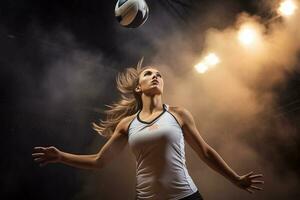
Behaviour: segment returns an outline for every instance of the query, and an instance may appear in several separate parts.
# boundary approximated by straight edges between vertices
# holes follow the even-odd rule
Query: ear
[[[136,91],[137,93],[141,92],[141,88],[139,84],[135,89],[135,93]]]

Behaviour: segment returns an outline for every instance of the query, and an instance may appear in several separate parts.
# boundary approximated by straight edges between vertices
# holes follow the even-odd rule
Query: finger
[[[37,158],[35,157],[40,157],[46,155],[43,153],[34,153],[33,152],[32,157]]]
[[[257,175],[252,175],[248,177],[253,178],[263,177],[263,174],[255,174]]]
[[[34,151],[37,152],[42,152],[46,150],[46,148],[42,147],[34,147]]]
[[[34,161],[37,162],[41,162],[45,161],[45,158],[35,158]]]
[[[251,189],[247,188],[246,190],[251,194],[254,193]]]
[[[262,188],[251,185],[250,187],[257,190],[264,190]]]
[[[260,183],[260,184],[264,184],[264,181],[260,180],[252,180],[251,183],[255,184]]]
[[[244,176],[249,176],[253,174],[253,171],[250,172]]]

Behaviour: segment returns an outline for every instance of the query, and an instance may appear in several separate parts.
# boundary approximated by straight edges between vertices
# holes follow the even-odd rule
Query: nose
[[[154,74],[152,78],[153,79],[157,79],[157,74]]]

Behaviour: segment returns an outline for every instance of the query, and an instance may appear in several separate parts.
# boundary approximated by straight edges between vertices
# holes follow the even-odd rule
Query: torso
[[[164,111],[153,113],[150,117],[140,116],[140,112],[130,117],[131,121],[128,125],[128,142],[132,151],[136,157],[137,177],[137,181],[136,190],[138,199],[173,200],[179,199],[194,193],[197,189],[188,173],[185,163],[184,140],[182,129],[182,121],[179,114],[176,113],[176,107],[169,107],[168,105],[164,105]]]

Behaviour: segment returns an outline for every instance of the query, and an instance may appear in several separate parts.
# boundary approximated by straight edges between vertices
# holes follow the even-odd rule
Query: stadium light
[[[206,63],[208,65],[213,66],[219,63],[220,61],[220,60],[216,55],[215,53],[209,53],[204,59],[204,63]]]
[[[209,67],[203,63],[199,63],[195,65],[195,68],[197,72],[202,74],[206,72],[207,71]]]
[[[257,32],[254,27],[248,26],[243,26],[238,33],[238,39],[242,44],[247,45],[247,46],[252,44],[256,41],[257,37]]]
[[[206,72],[210,69],[212,68],[219,63],[220,63],[220,60],[218,56],[214,53],[210,53],[205,57],[204,57],[203,61],[202,61],[194,66],[197,72],[202,74]]]
[[[290,16],[294,14],[296,9],[297,9],[297,7],[294,1],[292,0],[285,0],[281,2],[279,7],[278,9],[278,13],[283,16]]]

